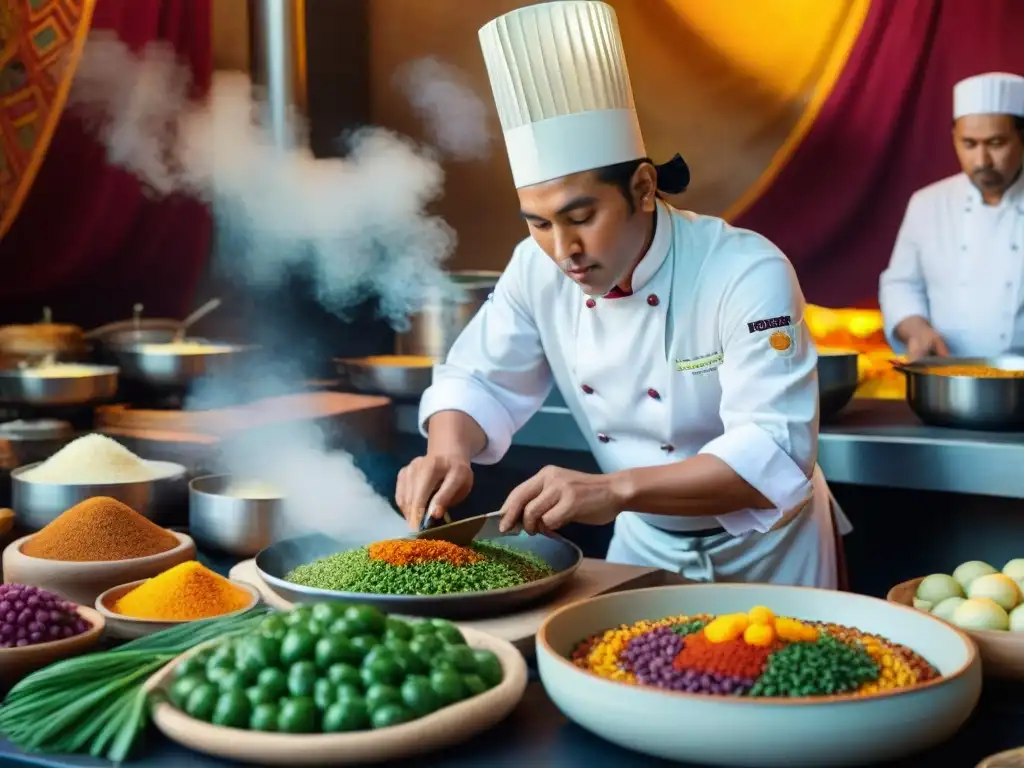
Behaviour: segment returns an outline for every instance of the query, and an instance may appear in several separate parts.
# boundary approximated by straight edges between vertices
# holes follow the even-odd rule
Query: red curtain
[[[960,78],[988,71],[1024,72],[1024,0],[875,0],[842,75],[808,135],[769,188],[735,223],[767,235],[792,258],[809,301],[826,306],[877,307],[877,278],[886,265],[910,195],[919,188],[959,170],[951,140],[952,87]]]
[[[211,248],[212,224],[208,209],[195,200],[178,197],[161,200],[148,199],[134,176],[106,164],[104,149],[84,129],[73,113],[66,111],[56,131],[44,163],[13,226],[0,243],[0,323],[39,320],[43,306],[52,306],[55,322],[73,322],[88,328],[131,316],[133,303],[144,303],[146,316],[182,316],[188,309]],[[97,0],[92,28],[111,30],[135,50],[154,40],[167,40],[192,67],[197,97],[207,90],[212,75],[211,0]]]

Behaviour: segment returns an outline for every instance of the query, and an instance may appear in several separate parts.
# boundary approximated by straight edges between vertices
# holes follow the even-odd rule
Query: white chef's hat
[[[997,72],[992,72],[973,76],[960,81],[954,87],[954,119],[973,114],[1006,114],[1024,117],[1024,78],[1019,75]]]
[[[516,186],[520,188],[580,172],[646,157],[615,12],[608,4],[594,0],[565,0],[527,6],[494,19],[480,30],[479,36]]]

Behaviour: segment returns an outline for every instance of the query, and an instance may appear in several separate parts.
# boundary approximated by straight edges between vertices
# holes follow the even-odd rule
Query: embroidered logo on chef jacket
[[[724,357],[723,353],[719,352],[711,355],[697,358],[681,360],[676,359],[676,370],[682,372],[688,372],[695,376],[702,375],[710,373],[719,368],[723,361]]]
[[[768,344],[780,357],[790,357],[795,353],[796,347],[796,343],[795,332],[792,326],[776,329],[768,337]]]
[[[765,319],[747,323],[748,330],[751,334],[779,328],[784,328],[792,325],[791,316],[780,316],[773,318]]]

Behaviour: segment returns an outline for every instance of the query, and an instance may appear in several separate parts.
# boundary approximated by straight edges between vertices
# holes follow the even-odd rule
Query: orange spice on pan
[[[371,559],[384,561],[392,565],[403,566],[438,561],[444,561],[456,566],[464,566],[480,562],[484,559],[480,554],[470,549],[443,540],[394,539],[382,541],[369,545],[368,552]]]

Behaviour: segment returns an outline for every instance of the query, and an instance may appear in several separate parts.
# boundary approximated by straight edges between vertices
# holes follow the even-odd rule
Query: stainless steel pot
[[[925,358],[906,364],[894,364],[894,368],[905,375],[907,386],[907,400],[911,408],[924,423],[937,426],[992,431],[1024,431],[1024,378],[983,378],[968,376],[948,376],[933,372],[936,368],[970,365],[1013,371],[1024,371],[1024,355],[1004,355],[991,358],[951,358],[947,357]]]
[[[194,479],[189,486],[189,532],[198,543],[237,556],[250,557],[270,546],[277,540],[283,521],[283,500],[279,498],[242,498],[228,495],[234,479],[229,475],[212,475]]]
[[[851,400],[858,386],[858,353],[852,352],[820,352],[818,358],[817,367],[819,386],[819,412],[821,420],[827,420],[838,414]]]
[[[410,329],[398,335],[396,342],[396,353],[403,355],[421,355],[439,360],[444,358],[457,337],[493,292],[502,272],[495,271],[456,271],[450,275],[456,286],[460,288],[463,295],[456,299],[449,300],[438,298],[428,302],[419,313],[412,316]]]

